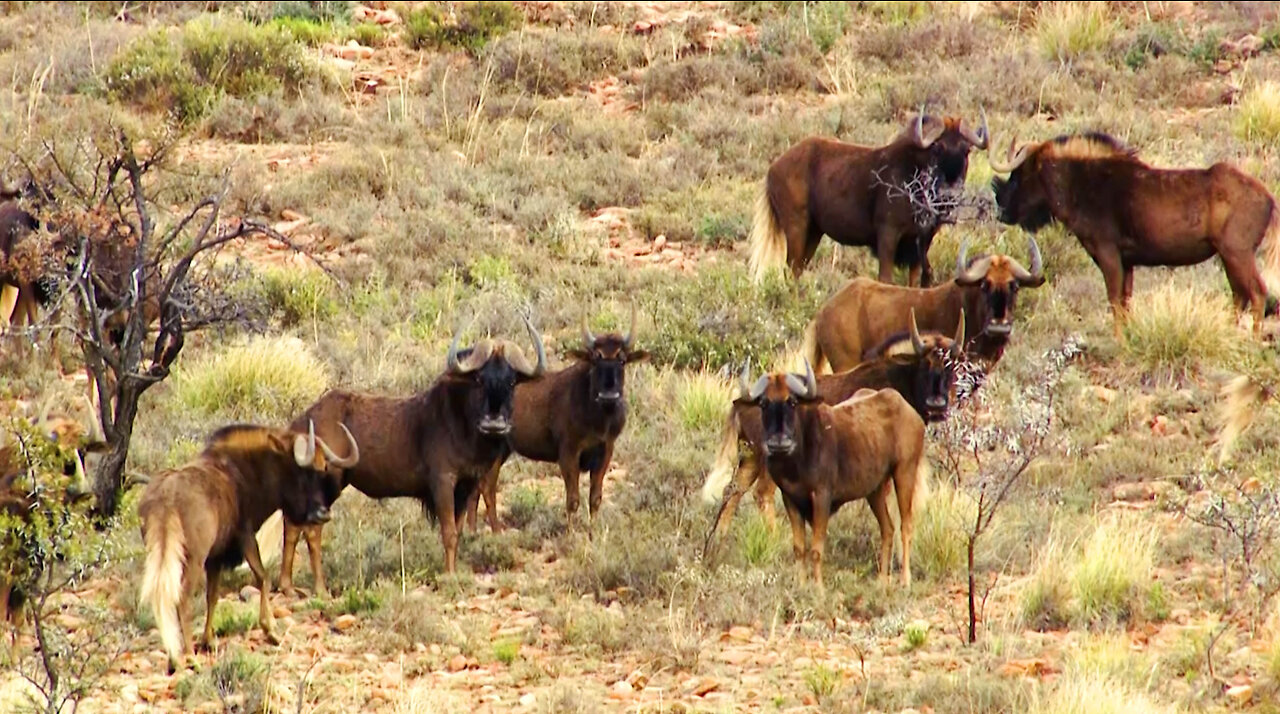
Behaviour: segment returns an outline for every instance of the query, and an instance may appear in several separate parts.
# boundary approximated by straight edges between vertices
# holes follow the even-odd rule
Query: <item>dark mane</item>
[[[1137,154],[1136,150],[1126,145],[1118,139],[1104,132],[1096,131],[1088,131],[1080,133],[1060,135],[1045,143],[1045,153],[1053,158],[1084,159],[1122,158],[1136,159]]]
[[[252,449],[259,448],[267,443],[267,437],[271,430],[260,425],[239,423],[224,426],[211,433],[205,441],[205,450],[218,449]]]
[[[910,330],[900,330],[889,335],[878,344],[864,351],[863,357],[864,363],[883,358],[889,349],[899,344],[910,342]],[[921,331],[921,338],[927,342],[932,338],[947,338],[941,333],[934,331]],[[888,358],[907,357],[904,355],[892,355]]]

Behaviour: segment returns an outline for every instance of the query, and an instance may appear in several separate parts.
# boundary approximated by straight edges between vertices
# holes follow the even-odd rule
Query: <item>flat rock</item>
[[[358,623],[358,619],[355,615],[347,614],[337,617],[333,624],[334,629],[340,632],[344,632],[354,627]]]

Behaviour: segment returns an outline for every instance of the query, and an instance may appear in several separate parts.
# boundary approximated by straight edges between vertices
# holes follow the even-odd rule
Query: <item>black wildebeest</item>
[[[992,169],[1009,175],[1009,179],[992,178],[1000,221],[1034,233],[1055,220],[1072,232],[1103,274],[1117,338],[1120,334],[1133,288],[1133,271],[1136,266],[1189,266],[1219,256],[1240,312],[1251,308],[1256,332],[1267,310],[1267,290],[1254,258],[1261,246],[1268,276],[1280,278],[1280,214],[1275,199],[1261,182],[1224,161],[1199,169],[1155,168],[1139,159],[1136,152],[1105,133],[1089,132],[1021,146],[1004,161],[992,157]]]
[[[193,655],[190,600],[201,567],[206,575],[206,613],[202,644],[212,649],[214,615],[221,573],[247,561],[260,591],[259,625],[273,645],[278,643],[268,602],[269,586],[255,536],[264,521],[278,509],[298,523],[321,524],[330,518],[324,496],[338,476],[333,470],[355,466],[360,458],[358,443],[345,428],[350,454],[339,458],[310,425],[306,432],[235,423],[215,431],[207,440],[203,451],[188,464],[160,473],[146,488],[138,507],[146,556],[139,599],[151,605],[168,660],[168,673],[173,674],[179,666],[179,658]]]
[[[757,204],[750,239],[750,268],[757,282],[772,269],[788,266],[793,277],[798,278],[815,253],[824,234],[843,245],[872,248],[879,261],[879,281],[891,282],[894,265],[909,266],[908,285],[930,286],[933,280],[927,252],[940,225],[939,216],[919,210],[920,193],[935,197],[940,192],[956,192],[964,185],[970,148],[987,149],[989,139],[985,111],[980,129],[975,133],[961,119],[927,117],[922,110],[889,144],[877,147],[861,146],[823,137],[809,137],[796,144],[770,164]]]
[[[29,265],[17,266],[18,257],[24,243],[38,228],[39,224],[35,217],[20,206],[20,199],[28,196],[29,191],[5,186],[0,189],[0,267],[0,331],[4,331],[14,322],[30,326],[35,324],[40,306],[47,305],[51,297],[50,285],[39,270]],[[28,256],[28,261],[35,256]]]
[[[908,587],[911,581],[910,562],[914,506],[918,483],[927,477],[929,467],[924,452],[925,422],[896,389],[863,390],[834,406],[822,401],[811,366],[806,363],[805,375],[781,372],[763,375],[738,402],[755,404],[760,410],[766,470],[781,492],[792,530],[794,555],[801,564],[811,558],[814,580],[822,587],[822,565],[828,521],[845,503],[866,498],[879,525],[881,540],[879,573],[887,583],[891,566],[893,527],[888,508],[890,487],[897,495],[902,553],[901,583]],[[813,535],[812,550],[807,542],[805,523],[811,524]]]
[[[482,340],[474,347],[459,351],[457,334],[448,349],[446,370],[424,392],[402,398],[329,390],[293,422],[314,421],[319,434],[329,436],[339,423],[345,423],[362,445],[362,460],[356,467],[344,470],[342,486],[326,496],[331,505],[348,484],[373,499],[409,497],[419,500],[427,516],[439,524],[447,573],[455,572],[459,529],[467,504],[486,473],[509,451],[508,437],[512,429],[513,393],[518,383],[542,378],[547,363],[541,337],[526,317],[524,321],[536,351],[536,363],[532,366],[518,346],[509,341]],[[293,558],[299,536],[305,534],[317,593],[325,592],[321,550],[321,527],[292,523],[285,513],[279,589],[291,593]]]
[[[510,442],[513,452],[534,461],[558,464],[566,490],[566,514],[571,528],[580,500],[579,478],[582,471],[589,472],[589,512],[593,523],[601,505],[604,476],[612,460],[614,445],[626,424],[625,367],[648,359],[648,352],[633,348],[635,332],[635,307],[626,336],[610,333],[595,336],[583,323],[583,347],[569,352],[575,363],[542,379],[518,385],[515,392]],[[488,523],[493,531],[499,529],[496,513],[496,487],[500,471],[507,457],[503,456],[485,478],[481,489],[486,502]],[[476,493],[468,506],[469,525],[474,531],[480,493]]]
[[[89,429],[71,416],[52,414],[52,404],[55,397],[51,395],[45,402],[32,425],[40,438],[46,440],[58,449],[61,469],[59,475],[66,481],[55,486],[62,490],[61,499],[64,504],[70,506],[92,494],[85,463],[91,454],[104,452],[107,447],[91,409]],[[33,473],[30,467],[30,457],[23,452],[32,444],[24,445],[20,437],[12,437],[9,442],[0,446],[0,513],[13,519],[11,523],[19,525],[29,523],[28,519],[38,502],[36,495],[39,489],[48,488],[47,475]],[[12,620],[16,627],[20,620],[25,594],[17,582],[32,575],[28,567],[40,568],[32,550],[33,544],[26,541],[27,536],[16,531],[8,531],[0,541],[0,551],[12,557],[0,566],[0,624]]]
[[[964,358],[960,340],[964,333],[963,314],[954,340],[938,333],[919,334],[913,310],[907,339],[892,338],[872,351],[872,359],[844,372],[816,377],[817,390],[823,402],[834,405],[849,399],[862,389],[893,389],[902,395],[926,423],[938,422],[946,418],[953,397],[956,363]],[[743,495],[754,486],[756,503],[772,526],[775,485],[769,477],[765,465],[760,410],[748,398],[745,366],[738,399],[731,407],[715,462],[703,486],[702,496],[709,504],[723,499],[704,546],[704,554],[710,553],[713,544],[727,528]],[[747,445],[747,454],[739,459],[740,444]],[[903,341],[910,348],[905,352],[898,348]]]
[[[967,260],[964,247],[957,258],[956,278],[934,288],[915,288],[886,284],[866,278],[855,278],[822,305],[806,330],[804,354],[819,372],[825,362],[833,372],[846,371],[866,359],[867,350],[893,336],[907,320],[913,309],[921,330],[953,334],[964,313],[966,326],[963,350],[967,356],[989,371],[999,361],[1012,333],[1018,289],[1040,287],[1045,281],[1040,252],[1035,240],[1030,238],[1030,271],[1012,257],[998,254]]]

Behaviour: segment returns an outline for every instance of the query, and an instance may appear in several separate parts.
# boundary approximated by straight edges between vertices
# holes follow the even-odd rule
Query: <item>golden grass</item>
[[[1036,39],[1043,53],[1051,59],[1066,62],[1086,53],[1105,48],[1117,33],[1117,25],[1111,17],[1106,4],[1090,2],[1061,2],[1047,4],[1038,12],[1035,28]]]
[[[1030,710],[1034,714],[1156,714],[1173,713],[1173,709],[1156,701],[1146,694],[1135,690],[1117,679],[1095,673],[1074,673],[1065,675],[1054,684],[1047,696],[1041,695],[1036,697]]]
[[[1102,520],[1086,543],[1070,574],[1073,608],[1077,618],[1088,623],[1114,619],[1126,619],[1141,609],[1149,583],[1155,555],[1155,534],[1150,527],[1134,517],[1115,516]]]
[[[930,496],[915,514],[912,548],[912,565],[926,578],[932,580],[943,580],[950,576],[963,573],[966,567],[966,535],[976,516],[976,505],[972,498],[957,492],[948,483],[940,482],[933,486]]]
[[[1130,303],[1130,313],[1123,329],[1125,356],[1146,370],[1165,370],[1181,372],[1226,365],[1241,357],[1248,335],[1237,326],[1234,307],[1229,297],[1218,291],[1199,285],[1188,285],[1180,281],[1163,283],[1150,290],[1135,293]]]
[[[287,336],[256,336],[237,341],[222,350],[204,354],[175,371],[173,381],[174,395],[185,408],[234,418],[272,421],[290,419],[294,413],[321,395],[329,381],[328,369],[299,339]]]
[[[685,429],[692,431],[718,432],[722,426],[734,394],[732,388],[710,371],[681,373],[675,377],[675,387],[678,411],[681,423]]]
[[[1244,140],[1268,146],[1280,146],[1280,83],[1273,81],[1264,81],[1244,93],[1239,102],[1234,125],[1235,133]]]

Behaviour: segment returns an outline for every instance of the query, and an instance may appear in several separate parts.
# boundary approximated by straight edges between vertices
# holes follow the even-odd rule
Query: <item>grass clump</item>
[[[1052,540],[1045,548],[1039,559],[1039,566],[1022,593],[1020,605],[1022,621],[1029,627],[1041,630],[1064,628],[1069,618],[1069,590],[1063,550]]]
[[[319,46],[331,41],[335,38],[335,30],[332,24],[325,21],[308,18],[292,16],[275,18],[267,26],[277,28],[289,35],[294,41],[310,46]]]
[[[1267,81],[1258,84],[1246,92],[1239,102],[1235,124],[1235,133],[1244,140],[1271,147],[1280,146],[1280,83],[1273,81]]]
[[[805,670],[802,676],[807,687],[819,703],[828,701],[838,690],[840,683],[840,672],[824,664],[819,663]]]
[[[257,617],[256,607],[233,603],[220,603],[221,606],[215,609],[214,618],[214,636],[221,637],[239,635],[249,631],[255,625]]]
[[[219,352],[204,355],[175,371],[173,382],[175,397],[184,407],[207,415],[222,414],[257,419],[287,418],[320,395],[327,386],[329,377],[325,365],[312,354],[300,339],[283,336],[257,336],[237,342]]]
[[[1035,28],[1036,39],[1043,53],[1049,58],[1065,63],[1087,53],[1105,48],[1112,40],[1117,28],[1105,4],[1088,2],[1062,2],[1043,5],[1037,16]]]
[[[457,3],[456,15],[447,16],[438,9],[428,5],[415,10],[405,18],[404,39],[413,49],[436,48],[462,48],[474,53],[479,51],[493,39],[518,27],[524,21],[520,11],[510,2],[483,1]]]
[[[1031,714],[1163,714],[1174,710],[1154,700],[1149,696],[1113,678],[1093,673],[1085,673],[1061,677],[1047,695],[1036,696],[1030,709]]]
[[[789,550],[789,537],[780,526],[771,531],[767,522],[759,513],[753,513],[745,520],[739,547],[743,561],[748,567],[755,568],[768,567],[780,562],[782,558]]]
[[[922,620],[918,620],[907,624],[904,630],[904,636],[907,651],[912,651],[920,648],[926,643],[929,626],[928,622]]]
[[[327,321],[338,314],[338,305],[335,299],[332,282],[322,273],[311,271],[302,271],[271,268],[264,271],[261,277],[262,291],[267,304],[277,313],[286,328],[304,322]]]
[[[1124,338],[1123,352],[1146,371],[1162,370],[1172,374],[1184,374],[1194,370],[1226,365],[1239,356],[1243,345],[1243,333],[1234,325],[1232,303],[1224,294],[1199,286],[1176,285],[1165,283],[1147,292],[1136,294],[1130,304],[1130,312],[1122,330]]]
[[[1090,624],[1127,620],[1141,612],[1146,601],[1154,558],[1155,537],[1149,528],[1139,523],[1118,518],[1107,520],[1094,530],[1070,574],[1070,581],[1076,619]]]
[[[494,643],[493,648],[493,654],[495,659],[504,664],[509,666],[518,658],[520,646],[520,640],[509,638]]]
[[[934,491],[916,517],[912,548],[912,564],[924,577],[939,582],[953,574],[963,572],[966,566],[966,546],[967,528],[973,523],[976,516],[976,505],[974,501],[944,483],[936,484]]]
[[[210,682],[222,701],[225,702],[234,698],[244,702],[242,711],[251,712],[262,711],[267,701],[269,668],[263,657],[238,648],[217,661],[209,672]]]
[[[258,26],[238,19],[216,16],[202,16],[191,21],[177,31],[157,30],[139,39],[116,56],[106,71],[105,84],[109,95],[116,101],[132,103],[148,110],[174,112],[180,121],[189,122],[203,118],[222,96],[245,98],[281,91],[294,97],[317,72],[289,31],[278,25]]]
[[[713,373],[701,372],[697,373],[682,373],[677,379],[676,389],[678,409],[682,426],[689,431],[712,433],[721,428],[725,417],[726,408],[731,398],[726,388]]]

